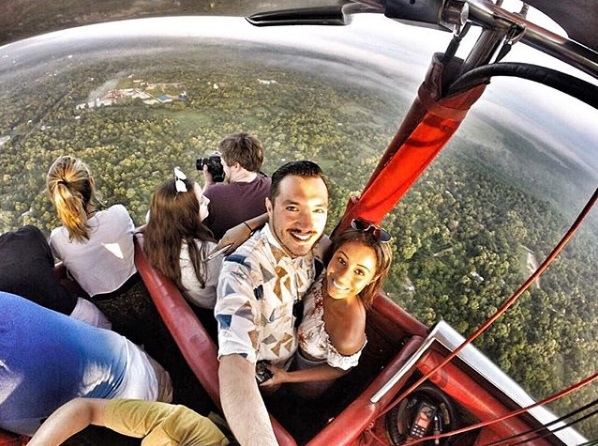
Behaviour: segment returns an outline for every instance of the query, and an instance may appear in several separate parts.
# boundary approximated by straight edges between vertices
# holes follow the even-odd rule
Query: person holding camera
[[[268,195],[271,183],[271,179],[260,171],[263,161],[263,150],[261,142],[254,136],[244,132],[229,134],[219,144],[220,164],[216,156],[197,160],[197,168],[202,170],[205,184],[203,193],[210,201],[208,206],[209,214],[204,223],[210,228],[216,239],[221,239],[227,230],[245,221],[258,216],[266,212],[265,200]]]

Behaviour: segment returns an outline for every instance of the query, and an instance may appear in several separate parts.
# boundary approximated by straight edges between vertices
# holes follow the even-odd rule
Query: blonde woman
[[[50,245],[55,256],[62,261],[79,285],[92,297],[112,293],[122,287],[135,273],[133,236],[134,223],[123,205],[115,205],[105,210],[95,210],[96,196],[95,182],[87,165],[81,160],[71,156],[60,156],[50,167],[47,177],[47,190],[63,225],[53,230],[50,237]]]

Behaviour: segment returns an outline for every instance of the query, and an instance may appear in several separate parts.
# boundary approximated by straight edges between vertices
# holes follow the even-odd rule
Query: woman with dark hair
[[[200,186],[186,177],[179,168],[175,168],[175,177],[164,182],[158,186],[152,197],[148,222],[144,231],[144,251],[150,263],[164,275],[174,281],[188,301],[199,307],[212,310],[215,306],[217,281],[222,262],[221,255],[208,260],[208,254],[216,245],[212,233],[202,222],[208,215],[207,206],[209,201],[203,194]]]
[[[109,294],[119,289],[135,275],[133,235],[134,231],[134,224],[125,207],[119,204],[102,211],[96,210],[96,186],[88,166],[80,159],[70,156],[60,156],[50,167],[47,177],[47,190],[63,226],[54,229],[50,236],[50,245],[55,256],[60,259],[81,287],[92,297],[102,294]]]
[[[326,258],[326,269],[313,284],[303,299],[304,308],[302,321],[298,329],[299,348],[290,371],[286,371],[270,366],[266,366],[274,373],[272,377],[261,384],[262,387],[273,387],[283,383],[296,383],[294,388],[301,396],[314,398],[320,395],[338,378],[357,365],[360,355],[367,341],[365,333],[366,323],[366,311],[370,308],[388,273],[392,259],[391,236],[383,228],[358,220],[354,220],[351,228],[332,239],[332,245]]]
[[[88,300],[77,296],[64,287],[55,275],[53,254],[44,234],[37,227],[29,225],[12,232],[6,232],[0,236],[0,290],[20,296],[47,308],[101,328],[111,329],[111,323],[98,307]]]

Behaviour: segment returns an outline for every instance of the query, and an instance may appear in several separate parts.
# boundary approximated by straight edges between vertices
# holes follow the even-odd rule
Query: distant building
[[[125,100],[130,100],[139,99],[147,105],[151,105],[159,103],[169,103],[178,100],[187,100],[187,94],[182,84],[170,83],[147,83],[143,80],[133,79],[134,88],[124,88],[109,91],[101,97],[90,102],[78,104],[75,109],[92,108],[102,106],[108,106],[116,104]],[[168,88],[184,89],[177,95],[171,95],[164,93],[157,97],[147,92],[158,89],[163,92]]]
[[[275,80],[266,80],[258,79],[258,83],[262,85],[267,85],[276,84],[279,83]]]
[[[170,96],[165,94],[160,96],[159,95],[158,99],[160,102],[165,103],[173,102],[173,98]]]

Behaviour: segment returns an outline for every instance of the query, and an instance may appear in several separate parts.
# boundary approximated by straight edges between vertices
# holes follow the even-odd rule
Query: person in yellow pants
[[[105,427],[127,436],[142,438],[142,446],[224,446],[229,444],[228,440],[216,425],[209,419],[184,406],[146,400],[75,398],[57,409],[41,426],[29,442],[28,446],[57,446],[76,433],[91,425]]]

